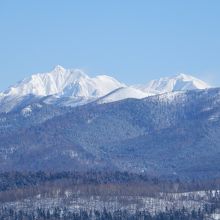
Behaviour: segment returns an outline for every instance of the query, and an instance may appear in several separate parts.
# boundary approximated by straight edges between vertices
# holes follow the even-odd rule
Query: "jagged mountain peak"
[[[37,96],[45,96],[61,94],[61,95],[65,95],[65,90],[68,92],[66,95],[83,96],[87,97],[102,96],[107,94],[107,93],[124,85],[115,79],[111,77],[103,76],[99,76],[92,78],[85,74],[82,70],[78,69],[66,69],[58,64],[51,72],[34,74],[13,86],[9,87],[3,94],[6,96],[23,96],[31,94]]]
[[[74,69],[70,68],[72,69],[67,69],[60,65],[56,65],[54,69],[51,72],[47,73],[41,73],[41,75],[47,75],[47,74],[55,76],[62,76],[69,77],[77,79],[82,77],[87,78],[88,78],[88,75],[81,69],[74,68],[76,69]]]
[[[197,81],[202,82],[208,86],[208,84],[197,78],[189,74],[181,73],[177,73],[177,74],[167,77],[161,78],[161,80],[166,79],[166,78],[169,79],[179,80],[186,81]]]
[[[56,65],[53,71],[54,72],[65,72],[66,70],[63,66],[59,65]]]
[[[178,73],[175,75],[168,78],[174,78],[183,79],[187,79],[196,78],[188,74],[182,73]]]

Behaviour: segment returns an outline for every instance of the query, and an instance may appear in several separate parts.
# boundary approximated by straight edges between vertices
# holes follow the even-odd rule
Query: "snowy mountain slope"
[[[168,92],[180,91],[184,91],[198,89],[203,89],[210,88],[210,86],[206,83],[201,80],[189,75],[183,74],[179,74],[174,76],[169,77],[161,78],[158,80],[153,80],[148,83],[145,85],[137,85],[133,86],[134,88],[139,89],[144,92],[156,94],[160,94]]]
[[[149,96],[154,95],[154,94],[143,92],[140,90],[136,89],[132,87],[121,87],[123,88],[119,88],[111,92],[105,96],[97,100],[97,103],[101,104],[103,103],[107,103],[121,100],[129,98],[141,99]]]

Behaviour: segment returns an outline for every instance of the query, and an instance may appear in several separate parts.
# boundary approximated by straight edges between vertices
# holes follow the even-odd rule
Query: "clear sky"
[[[33,73],[50,71],[55,65],[59,64],[67,68],[83,68],[89,75],[104,74],[110,75],[128,84],[143,83],[152,79],[183,72],[202,78],[215,85],[220,85],[220,0],[214,0],[18,0],[0,0],[0,91]]]

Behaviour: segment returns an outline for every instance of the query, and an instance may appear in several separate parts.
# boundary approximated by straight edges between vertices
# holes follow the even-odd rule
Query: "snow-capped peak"
[[[55,66],[54,70],[51,72],[65,72],[67,70],[65,68],[60,65],[56,65],[58,66]]]
[[[158,80],[153,80],[148,83],[149,84],[143,85],[138,85],[134,86],[134,88],[139,89],[145,92],[149,93],[160,94],[168,92],[180,91],[184,91],[196,89],[203,89],[210,88],[210,86],[206,83],[205,82],[190,75],[188,75],[181,73],[182,74],[173,75],[175,76],[161,78]]]
[[[113,90],[114,90],[125,85],[110,77],[106,76],[99,76],[92,78],[85,74],[82,70],[78,69],[66,69],[59,65],[50,72],[46,73],[41,73],[35,74],[27,78],[22,81],[11,87],[3,93],[6,96],[23,96],[33,94],[31,95],[40,96],[58,95],[67,96],[72,96],[95,97],[99,97],[105,95]]]

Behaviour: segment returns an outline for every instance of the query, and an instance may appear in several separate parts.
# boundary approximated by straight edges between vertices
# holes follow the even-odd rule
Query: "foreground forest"
[[[29,212],[19,211],[15,212],[11,209],[6,209],[0,210],[0,219],[6,219],[10,220],[25,219],[30,220],[39,219],[50,219],[57,220],[55,219],[76,220],[88,220],[92,219],[101,220],[120,220],[124,219],[133,220],[141,220],[139,219],[148,220],[172,220],[170,219],[177,220],[200,220],[207,219],[207,213],[193,210],[192,212],[188,212],[184,209],[175,211],[176,210],[167,210],[166,212],[162,212],[158,213],[153,216],[149,212],[139,211],[135,212],[137,213],[131,214],[126,211],[119,211],[109,212],[105,209],[101,212],[96,210],[94,211],[81,211],[77,213],[70,212],[66,209],[63,210],[57,207],[56,209],[50,210],[39,209],[35,212]]]
[[[9,172],[0,174],[0,219],[6,219],[10,220],[25,219],[156,219],[218,219],[220,207],[220,180],[199,180],[181,181],[178,179],[162,179],[145,175],[132,174],[125,172],[88,172],[84,173],[76,172],[63,172],[57,173],[35,172]]]

